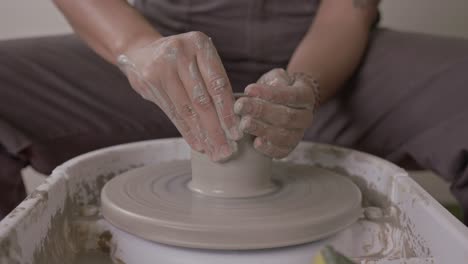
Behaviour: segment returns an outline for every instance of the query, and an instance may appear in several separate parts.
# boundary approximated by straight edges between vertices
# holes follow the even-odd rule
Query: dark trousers
[[[26,196],[19,171],[28,164],[41,173],[49,174],[54,167],[75,156],[98,148],[134,141],[179,136],[178,132],[158,107],[142,99],[134,92],[118,69],[102,60],[73,35],[6,41],[0,42],[0,217],[6,215]],[[336,97],[322,106],[314,118],[314,124],[306,134],[305,139],[354,148],[374,154],[406,167],[410,165],[433,170],[451,183],[451,190],[468,214],[468,41],[379,29],[374,33],[367,53],[359,70]],[[224,60],[235,90],[242,91],[246,84],[253,82],[260,76],[260,71],[236,72],[235,62]]]

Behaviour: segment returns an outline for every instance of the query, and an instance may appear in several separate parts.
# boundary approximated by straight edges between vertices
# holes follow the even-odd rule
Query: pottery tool
[[[256,249],[280,247],[304,243],[324,238],[352,224],[361,214],[361,193],[352,181],[345,177],[329,170],[311,166],[299,165],[287,162],[275,161],[257,152],[252,146],[252,141],[249,136],[239,142],[239,151],[235,157],[224,163],[211,162],[206,156],[197,152],[193,152],[191,161],[183,160],[160,163],[128,171],[116,177],[107,183],[101,193],[103,215],[109,222],[129,233],[151,241],[186,247],[212,249]]]

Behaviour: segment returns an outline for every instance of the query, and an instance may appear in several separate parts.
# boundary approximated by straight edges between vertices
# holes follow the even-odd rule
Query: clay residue
[[[363,195],[363,207],[367,207],[372,206],[383,208],[388,207],[392,205],[390,198],[384,194],[378,191],[377,190],[376,186],[372,184],[367,182],[366,180],[359,176],[350,174],[346,169],[338,166],[328,167],[317,165],[319,167],[336,172],[341,175],[345,175],[350,179],[358,186],[361,191]]]
[[[106,182],[118,174],[128,170],[140,166],[136,165],[114,173],[110,173],[97,176],[95,182],[91,183],[87,182],[82,182],[74,189],[73,194],[67,189],[64,205],[50,218],[48,230],[43,239],[37,245],[33,254],[33,264],[62,264],[75,263],[77,256],[88,255],[92,253],[83,252],[85,241],[89,236],[89,230],[81,225],[72,224],[76,219],[83,216],[95,215],[96,211],[89,208],[99,208],[100,195],[100,191]],[[25,199],[28,200],[36,199],[35,206],[31,208],[17,207],[8,217],[10,218],[15,217],[21,212],[26,211],[26,214],[21,218],[23,223],[24,228],[30,228],[32,224],[44,216],[45,209],[47,209],[49,196],[47,191],[41,190],[36,190]],[[13,229],[6,238],[1,240],[0,247],[0,263],[16,264],[25,263],[15,229]],[[101,243],[95,247],[109,254],[110,251],[105,242],[110,240],[110,233],[103,233],[100,237]],[[21,224],[15,227],[20,228]],[[107,254],[107,259],[110,259]]]
[[[35,249],[33,264],[40,264],[44,263],[51,264],[74,263],[79,256],[95,254],[84,249],[85,240],[89,238],[89,231],[86,226],[73,224],[74,221],[80,217],[97,217],[94,212],[90,215],[89,208],[99,208],[100,200],[100,192],[105,183],[111,179],[116,175],[137,167],[142,165],[136,165],[116,172],[98,175],[93,183],[87,182],[82,182],[72,193],[67,189],[66,200],[63,209],[58,211],[51,219],[49,229],[40,246]],[[96,245],[96,250],[101,250],[109,258],[108,253],[110,252],[109,243],[112,237],[108,231],[101,234],[98,241],[102,241]],[[42,191],[36,191],[34,197],[41,196],[43,200],[47,200],[47,193]]]
[[[116,256],[116,252],[117,248],[116,244],[112,240],[112,234],[110,231],[106,230],[107,231],[104,231],[99,235],[97,243],[99,250],[103,253],[108,256],[109,260],[110,260],[115,264],[124,264],[126,263]]]
[[[385,164],[380,159],[371,157],[348,150],[325,145],[318,144],[312,148],[307,148],[288,159],[293,162],[313,164],[315,166],[334,171],[351,179],[359,188],[362,192],[363,196],[363,208],[371,207],[373,209],[366,211],[363,219],[359,220],[358,225],[361,225],[365,232],[371,232],[371,236],[369,236],[367,241],[360,248],[361,256],[355,256],[356,260],[365,261],[400,260],[415,258],[420,258],[427,259],[431,258],[431,253],[426,242],[415,230],[415,226],[407,215],[399,209],[397,205],[392,202],[392,197],[395,193],[395,189],[400,187],[394,175],[386,175],[392,179],[387,182],[388,186],[377,186],[377,183],[367,181],[362,175],[354,175],[349,171],[359,171],[359,169],[341,167],[341,164],[351,164],[356,162],[356,166],[360,166],[364,169],[368,167],[375,171],[375,182],[379,182],[383,185],[382,178],[383,173],[400,173],[399,168],[391,164]],[[411,193],[416,195],[424,201],[427,201],[420,192],[412,192],[416,188],[411,188]]]
[[[26,199],[26,200],[33,199],[40,199],[46,201],[48,200],[48,192],[43,190],[34,190]]]
[[[16,208],[11,212],[8,214],[7,218],[13,218],[15,217],[20,213],[26,209],[23,207],[18,207]]]
[[[73,199],[76,203],[82,206],[90,205],[94,205],[99,207],[100,203],[100,194],[101,190],[107,182],[116,176],[133,169],[143,166],[143,164],[134,164],[125,169],[120,169],[115,172],[111,172],[104,174],[99,175],[95,177],[95,181],[92,183],[83,181],[79,183],[80,192],[75,193]]]
[[[110,231],[103,231],[99,236],[97,243],[99,249],[103,252],[107,254],[110,254],[111,250],[111,245],[112,235]]]
[[[104,185],[108,181],[120,173],[111,173],[103,174],[97,176],[94,184],[90,184],[89,182],[81,182],[80,186],[81,192],[76,193],[74,196],[74,200],[82,206],[91,205],[100,205],[100,192]]]
[[[26,211],[26,214],[21,217],[26,220],[30,223],[34,223],[42,216],[43,212],[47,207],[48,199],[48,192],[43,190],[35,190],[35,191],[31,193],[28,197],[25,198],[25,200],[36,200],[35,204],[33,208],[29,208],[29,210],[26,210],[26,208],[20,206],[20,207],[15,208],[12,212],[8,217],[8,218],[12,218],[17,216],[20,212]]]
[[[19,264],[21,263],[22,250],[18,243],[17,234],[15,231],[12,231],[7,238],[3,239],[0,244],[0,263]]]
[[[74,213],[77,207],[67,195],[67,198],[63,209],[56,212],[49,221],[50,225],[47,234],[35,251],[33,255],[33,263],[36,264],[48,263],[52,264],[59,263],[72,263],[75,258],[81,242],[78,238],[81,237],[79,230],[70,227],[70,223],[73,221]]]
[[[369,183],[364,179],[356,175],[350,175],[346,169],[341,167],[336,166],[334,167],[323,167],[350,178],[360,189],[363,195],[363,208],[373,208],[369,211],[364,210],[366,221],[370,221],[380,226],[379,231],[373,235],[379,240],[372,243],[380,243],[383,245],[382,249],[378,252],[357,257],[356,259],[361,261],[368,260],[394,260],[414,258],[426,258],[431,257],[431,253],[427,244],[421,236],[416,236],[414,230],[414,224],[405,213],[400,210],[390,199],[388,196],[378,191],[375,185]],[[363,245],[362,247],[364,252],[369,252],[373,245]]]

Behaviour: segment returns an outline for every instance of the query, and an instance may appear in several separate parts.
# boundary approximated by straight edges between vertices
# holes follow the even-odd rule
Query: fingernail
[[[219,150],[218,149],[218,154],[216,158],[215,156],[216,161],[221,162],[226,160],[232,156],[233,152],[233,150],[229,144],[224,144],[226,145],[221,146]]]
[[[234,112],[239,115],[247,114],[252,112],[253,108],[251,102],[247,99],[242,100],[242,99],[236,102],[234,106]]]
[[[234,104],[234,110],[235,114],[240,115],[241,115],[241,113],[243,106],[242,101],[237,100]]]
[[[255,90],[253,85],[250,85],[246,87],[244,91],[244,93],[250,96],[256,96]]]

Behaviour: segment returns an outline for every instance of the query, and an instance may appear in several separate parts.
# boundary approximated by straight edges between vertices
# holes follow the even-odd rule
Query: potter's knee
[[[67,45],[68,42],[73,43],[75,37],[71,35],[66,35],[64,36],[52,36],[42,37],[22,38],[18,39],[4,40],[0,41],[0,57],[2,60],[2,64],[6,65],[11,66],[11,63],[16,63],[23,62],[31,60],[41,60],[45,54],[50,53],[55,53],[59,47],[63,45]]]
[[[2,59],[2,63],[7,63],[8,66],[11,66],[11,64],[14,60],[25,56],[29,56],[38,52],[34,52],[35,40],[34,38],[29,38],[27,39],[18,39],[4,40],[0,41],[0,56]]]

